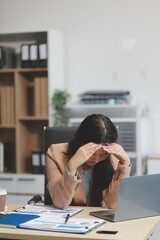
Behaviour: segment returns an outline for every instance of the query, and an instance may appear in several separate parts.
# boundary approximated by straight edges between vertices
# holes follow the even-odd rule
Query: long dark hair
[[[76,132],[74,137],[69,143],[67,153],[68,157],[71,158],[76,152],[79,148],[87,143],[92,142],[99,144],[110,143],[116,142],[117,138],[118,137],[116,128],[112,122],[109,118],[101,114],[92,114],[85,118],[80,125]],[[91,191],[90,192],[88,201],[88,205],[93,206],[100,206],[102,198],[102,191],[108,187],[113,175],[114,170],[113,169],[110,164],[110,162],[109,158],[108,158],[103,161],[101,161],[94,166],[93,169],[93,175]]]

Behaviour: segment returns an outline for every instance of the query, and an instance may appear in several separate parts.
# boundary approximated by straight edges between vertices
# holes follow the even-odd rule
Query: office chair
[[[75,127],[44,127],[45,150],[45,154],[47,151],[49,146],[52,144],[67,142],[68,142],[72,139],[77,128],[77,127],[73,126]],[[45,172],[45,179],[44,200],[44,204],[47,205],[52,205],[52,201],[48,190],[47,187],[47,182],[46,169]]]

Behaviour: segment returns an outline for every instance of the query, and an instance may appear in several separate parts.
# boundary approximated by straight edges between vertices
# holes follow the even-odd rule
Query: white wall
[[[10,32],[34,30],[54,28],[64,32],[65,40],[65,75],[66,87],[69,92],[73,94],[73,99],[77,94],[88,90],[121,89],[130,90],[134,100],[141,100],[147,103],[150,109],[151,127],[151,136],[150,138],[151,152],[160,152],[160,108],[159,110],[160,96],[159,92],[160,84],[160,2],[159,0],[26,0],[0,0],[0,32]]]

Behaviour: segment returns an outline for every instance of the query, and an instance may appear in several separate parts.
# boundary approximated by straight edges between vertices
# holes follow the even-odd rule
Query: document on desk
[[[20,214],[31,214],[40,215],[41,217],[42,213],[44,215],[51,215],[53,219],[55,217],[57,218],[61,217],[63,218],[67,216],[68,213],[71,217],[72,216],[78,213],[84,209],[82,208],[75,208],[59,209],[52,206],[36,206],[27,204],[23,207],[15,210],[13,211]]]
[[[83,234],[89,232],[105,223],[105,221],[104,220],[96,219],[87,219],[73,218],[69,218],[67,222],[68,223],[65,223],[64,218],[54,218],[50,215],[43,215],[38,218],[21,224],[18,226],[21,228],[38,230],[47,231],[59,232],[74,233],[78,233]]]

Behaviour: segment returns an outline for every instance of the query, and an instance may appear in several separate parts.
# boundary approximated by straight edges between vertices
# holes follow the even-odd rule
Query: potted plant
[[[52,99],[52,105],[54,110],[53,121],[53,125],[56,126],[67,126],[68,124],[69,116],[69,112],[67,108],[66,109],[66,104],[70,97],[71,97],[69,93],[65,90],[60,90],[56,89],[53,94]]]

